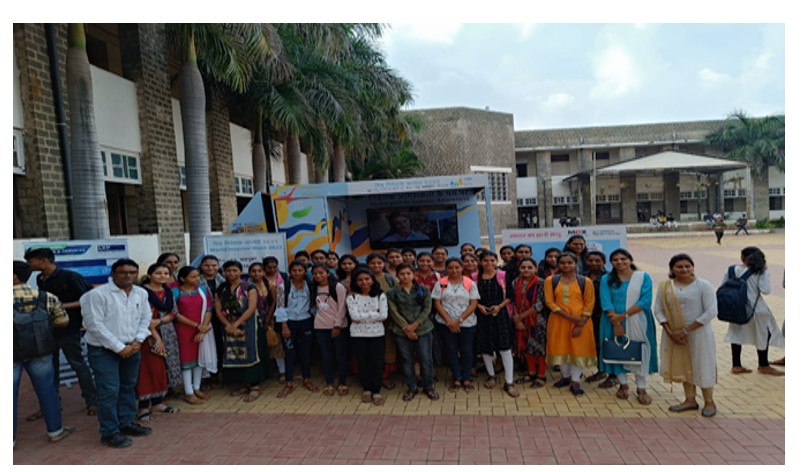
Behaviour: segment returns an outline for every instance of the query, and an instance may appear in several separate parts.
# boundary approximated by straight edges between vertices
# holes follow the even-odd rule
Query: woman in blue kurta
[[[626,249],[617,249],[611,253],[610,260],[614,269],[611,273],[602,276],[600,287],[602,310],[606,316],[602,316],[599,337],[600,344],[606,339],[626,334],[630,340],[643,342],[641,365],[625,367],[621,365],[604,363],[603,356],[599,359],[599,371],[618,376],[620,384],[616,396],[621,399],[627,399],[629,391],[627,377],[628,372],[635,373],[638,403],[649,405],[652,400],[646,391],[648,374],[658,372],[656,330],[651,308],[652,304],[652,281],[647,273],[637,270],[631,254]]]

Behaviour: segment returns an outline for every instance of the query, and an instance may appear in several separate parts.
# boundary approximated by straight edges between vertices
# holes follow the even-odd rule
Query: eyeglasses
[[[114,274],[121,275],[138,275],[139,272],[136,270],[130,271],[118,270],[114,272]]]

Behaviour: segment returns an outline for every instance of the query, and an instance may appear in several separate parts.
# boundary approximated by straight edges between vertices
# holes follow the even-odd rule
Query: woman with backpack
[[[338,372],[338,381],[337,393],[341,396],[347,395],[349,391],[346,381],[348,370],[348,323],[346,317],[346,301],[347,291],[344,286],[331,277],[327,267],[317,263],[312,269],[312,274],[315,291],[314,301],[316,308],[316,315],[314,321],[315,334],[320,350],[323,369],[326,383],[322,393],[326,396],[331,396],[335,393],[334,378],[335,358]]]
[[[577,270],[578,274],[583,274],[586,270],[585,264],[588,252],[587,244],[583,235],[576,234],[569,237],[563,249],[564,252],[571,252],[577,257]]]
[[[732,358],[732,374],[749,373],[753,371],[741,365],[741,352],[743,344],[756,346],[758,359],[758,373],[766,375],[783,376],[783,372],[771,366],[768,360],[768,350],[769,346],[784,348],[784,338],[769,307],[761,295],[771,293],[771,283],[764,253],[758,247],[750,246],[741,250],[741,264],[732,266],[725,275],[722,284],[728,280],[732,271],[734,278],[740,278],[748,271],[752,271],[746,280],[748,304],[746,308],[747,314],[753,313],[751,319],[745,324],[729,323],[724,341],[731,344]],[[727,306],[719,306],[719,313],[727,310]]]
[[[627,376],[630,371],[635,375],[637,391],[637,401],[643,405],[649,405],[653,401],[646,391],[648,375],[658,371],[656,332],[652,311],[652,280],[646,272],[638,270],[633,261],[632,255],[626,249],[620,248],[610,253],[610,261],[614,270],[602,276],[600,284],[600,294],[602,301],[602,309],[606,316],[602,316],[599,337],[603,345],[606,339],[611,342],[617,337],[625,335],[632,341],[641,342],[641,364],[625,366],[618,364],[604,363],[604,345],[601,349],[603,356],[599,361],[600,371],[617,376],[620,384],[615,396],[620,399],[628,399],[629,389]]]
[[[493,356],[495,352],[499,353],[504,367],[505,381],[502,389],[513,398],[517,398],[520,394],[514,387],[514,363],[512,353],[512,348],[515,342],[515,327],[510,316],[510,305],[513,294],[507,294],[507,283],[504,272],[496,268],[498,263],[496,254],[488,251],[482,254],[481,267],[474,280],[477,284],[480,297],[477,310],[477,348],[482,357],[489,377],[484,384],[485,388],[492,390],[496,387],[496,377],[493,362]]]
[[[475,311],[478,304],[479,294],[475,283],[469,278],[463,276],[463,264],[458,258],[449,258],[446,263],[447,276],[442,278],[435,286],[432,296],[434,309],[439,315],[436,319],[437,327],[440,331],[449,356],[449,361],[454,383],[449,388],[449,392],[455,392],[461,388],[468,392],[474,389],[471,379],[471,369],[473,361],[473,346],[476,329],[477,319]]]
[[[309,391],[316,392],[320,389],[311,381],[311,369],[310,358],[314,326],[313,315],[315,308],[311,284],[307,280],[307,271],[305,263],[296,260],[289,264],[289,274],[290,280],[286,282],[284,290],[283,305],[277,306],[275,319],[278,326],[281,326],[282,341],[285,354],[285,386],[277,393],[277,398],[283,398],[290,394],[294,388],[293,382],[296,362],[300,362],[303,376],[302,384]]]
[[[591,367],[597,364],[597,358],[591,316],[595,300],[595,295],[592,282],[576,272],[577,256],[570,252],[563,252],[558,259],[560,273],[547,278],[544,284],[544,301],[550,311],[547,327],[547,336],[548,342],[546,346],[547,360],[551,365],[560,365],[561,379],[554,383],[555,389],[568,386],[573,395],[578,396],[585,394],[579,382],[584,367]]]
[[[385,344],[385,331],[384,322],[388,316],[388,308],[387,297],[382,291],[374,275],[369,269],[359,268],[352,273],[351,282],[351,295],[347,296],[347,306],[352,322],[350,330],[352,347],[359,366],[359,374],[363,392],[361,398],[362,402],[369,403],[379,406],[384,404],[385,400],[381,393],[383,364]]]
[[[218,289],[215,304],[217,316],[223,326],[224,332],[223,337],[225,346],[223,364],[223,384],[242,386],[238,390],[232,391],[231,396],[245,395],[243,402],[251,402],[257,399],[261,394],[260,384],[268,377],[267,361],[269,357],[263,321],[258,311],[259,295],[257,288],[254,284],[242,280],[242,264],[237,261],[228,261],[223,264],[223,269],[226,280]],[[255,263],[248,269],[259,279],[263,277],[262,263]]]
[[[711,284],[705,280],[697,278],[694,273],[694,262],[688,254],[677,254],[669,260],[669,280],[662,282],[659,288],[654,307],[656,320],[663,328],[661,343],[661,372],[666,383],[682,382],[686,400],[679,404],[670,406],[668,411],[677,412],[699,409],[696,399],[696,388],[701,387],[704,400],[703,417],[713,417],[716,413],[716,406],[713,400],[713,390],[717,378],[715,337],[711,321],[716,318],[717,306],[715,290]]]
[[[387,260],[383,254],[377,253],[372,253],[365,258],[367,265],[380,287],[383,293],[386,294],[398,283],[396,277],[387,271]],[[396,385],[391,379],[391,375],[397,371],[397,352],[395,340],[392,336],[385,336],[384,368],[383,377],[383,387],[389,390],[394,389]],[[387,330],[390,319],[386,319],[384,325]],[[398,250],[398,263],[401,264],[401,254]],[[393,250],[391,249],[388,254]]]
[[[403,401],[411,401],[418,394],[418,384],[415,374],[414,366],[416,354],[419,360],[423,391],[432,400],[436,400],[440,397],[434,389],[432,347],[434,325],[430,318],[432,301],[429,289],[415,281],[415,274],[411,265],[404,263],[397,267],[397,275],[400,282],[387,294],[388,302],[389,316],[391,320],[390,329],[396,339],[396,343],[402,358],[402,367],[407,388],[403,396]]]
[[[172,288],[177,310],[176,325],[179,347],[179,353],[185,393],[184,401],[191,404],[200,404],[209,397],[200,390],[203,368],[199,363],[199,350],[200,344],[204,337],[210,334],[212,311],[211,300],[204,287],[200,285],[200,272],[192,266],[184,266],[177,273],[177,286]]]

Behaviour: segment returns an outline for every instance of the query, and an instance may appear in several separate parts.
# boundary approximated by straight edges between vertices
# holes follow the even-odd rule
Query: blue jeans
[[[107,349],[90,345],[88,345],[88,356],[90,365],[94,373],[97,393],[98,406],[97,417],[100,424],[99,431],[102,437],[119,433],[120,428],[131,424],[136,415],[137,405],[135,389],[139,372],[140,356],[139,352],[125,359]]]
[[[336,357],[339,384],[344,385],[346,381],[349,367],[348,362],[348,336],[349,332],[348,328],[340,329],[340,334],[336,338],[332,338],[330,329],[315,329],[316,336],[320,350],[323,369],[327,385],[333,385],[334,381],[334,365]]]
[[[290,338],[281,337],[285,353],[285,382],[292,382],[294,377],[294,371],[297,359],[300,361],[303,377],[305,379],[311,378],[311,369],[310,360],[313,336],[313,318],[298,321],[289,320],[287,323],[291,333]]]
[[[476,326],[468,328],[461,327],[459,333],[452,333],[446,325],[437,322],[437,327],[440,331],[442,339],[448,353],[451,372],[454,380],[462,382],[471,380],[471,370],[473,362],[473,347],[476,330]]]
[[[417,381],[414,370],[414,358],[415,351],[417,351],[420,367],[424,392],[433,389],[433,353],[432,349],[433,339],[433,332],[430,332],[420,336],[416,341],[410,340],[405,336],[396,335],[396,339],[398,350],[402,358],[402,367],[406,384],[409,390],[417,390]]]
[[[26,361],[13,363],[14,402],[13,407],[13,439],[16,440],[18,401],[20,383],[23,369],[27,372],[38,399],[39,404],[49,436],[55,436],[61,433],[62,425],[60,399],[53,380],[54,373],[52,360],[53,354]]]

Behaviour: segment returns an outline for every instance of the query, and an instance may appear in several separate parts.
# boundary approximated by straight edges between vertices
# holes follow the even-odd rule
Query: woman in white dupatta
[[[688,254],[677,254],[669,260],[670,280],[663,282],[660,286],[655,303],[655,317],[663,328],[661,344],[662,374],[666,382],[682,382],[686,399],[682,403],[668,407],[671,412],[680,412],[690,410],[698,410],[699,406],[696,400],[696,386],[701,388],[704,400],[703,417],[713,417],[716,413],[716,406],[713,400],[713,390],[717,377],[715,337],[711,321],[717,317],[717,304],[715,288],[705,280],[696,278],[694,274],[694,262]]]
[[[631,365],[609,364],[604,362],[604,351],[602,347],[602,357],[599,361],[600,371],[617,376],[620,384],[616,397],[620,399],[627,399],[629,394],[627,374],[631,372],[635,375],[637,390],[637,401],[643,405],[649,405],[653,401],[646,391],[648,374],[658,372],[656,330],[651,308],[652,304],[652,281],[648,274],[637,269],[633,262],[632,255],[626,249],[618,248],[611,253],[610,258],[614,270],[602,277],[600,284],[600,293],[602,304],[602,309],[606,316],[602,316],[600,326],[600,342],[626,334],[631,341],[638,341],[642,343],[642,361],[640,365]]]

